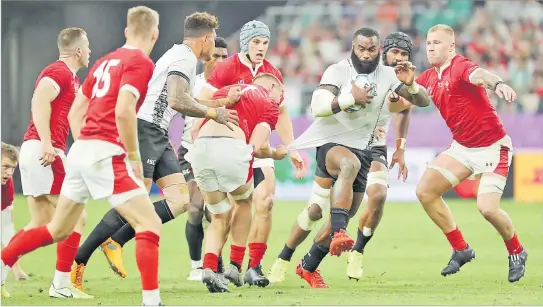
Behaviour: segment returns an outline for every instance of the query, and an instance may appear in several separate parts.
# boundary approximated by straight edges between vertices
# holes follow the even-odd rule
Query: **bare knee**
[[[368,196],[368,200],[367,209],[373,214],[381,214],[383,210],[384,205],[386,201],[387,193],[387,189],[383,186],[378,185],[376,186],[370,187],[367,192]]]
[[[257,198],[257,201],[255,202],[256,208],[256,213],[266,215],[271,214],[274,203],[273,198],[273,193],[267,193]]]
[[[360,160],[348,157],[346,157],[341,159],[339,164],[340,173],[339,175],[346,178],[346,179],[350,179],[354,181],[361,167]]]
[[[316,204],[311,204],[308,209],[308,215],[310,220],[313,221],[317,221],[321,219],[322,217],[322,210],[320,206]]]
[[[479,202],[477,202],[477,208],[484,218],[488,220],[490,219],[497,214],[499,214],[500,209],[499,206],[496,206],[487,204],[483,204]]]
[[[417,197],[421,204],[425,205],[426,204],[430,203],[437,198],[441,196],[439,195],[433,191],[432,190],[430,186],[423,182],[419,182],[416,189],[416,193]]]

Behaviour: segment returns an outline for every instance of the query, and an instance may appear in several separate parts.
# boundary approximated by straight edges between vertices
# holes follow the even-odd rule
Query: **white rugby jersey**
[[[186,44],[174,44],[156,63],[152,78],[149,83],[147,94],[143,103],[138,112],[138,118],[145,120],[158,126],[163,129],[167,130],[173,117],[178,113],[169,107],[167,99],[167,79],[168,75],[173,74],[181,76],[186,79],[190,87],[189,94],[193,90],[196,79],[196,68],[198,60],[192,50]]]
[[[369,82],[376,85],[376,94],[371,103],[361,110],[348,112],[342,111],[328,117],[318,117],[306,131],[296,139],[290,147],[301,149],[321,146],[327,143],[335,143],[362,150],[367,148],[376,126],[385,126],[388,131],[391,114],[386,103],[390,91],[398,87],[402,84],[397,78],[393,68],[379,63],[375,71],[368,75]],[[335,85],[340,89],[340,93],[351,90],[351,82],[358,74],[352,64],[350,59],[345,59],[328,67],[321,78],[320,85]],[[385,139],[377,141],[375,137],[371,145],[385,144]]]
[[[184,128],[182,137],[182,141],[181,145],[185,148],[189,149],[193,142],[191,134],[191,130],[194,122],[194,117],[187,116],[181,115],[184,119]],[[199,96],[202,90],[206,83],[205,77],[203,73],[196,75],[194,87],[192,91],[192,95],[195,99]]]

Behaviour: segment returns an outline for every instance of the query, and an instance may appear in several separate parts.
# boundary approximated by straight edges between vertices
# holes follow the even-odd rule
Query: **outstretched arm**
[[[415,82],[410,85],[403,84],[398,88],[394,91],[400,96],[404,98],[412,104],[421,107],[426,107],[430,105],[431,100],[426,90]]]
[[[168,103],[171,108],[184,115],[199,118],[213,117],[210,115],[216,114],[216,109],[205,106],[197,102],[188,92],[190,86],[184,77],[176,74],[171,74],[167,77],[168,93]]]
[[[504,98],[508,102],[512,102],[516,100],[517,96],[516,92],[508,85],[504,83],[502,79],[498,76],[494,74],[483,68],[478,67],[468,76],[469,82],[477,86],[485,87],[485,88],[493,90],[500,98]]]

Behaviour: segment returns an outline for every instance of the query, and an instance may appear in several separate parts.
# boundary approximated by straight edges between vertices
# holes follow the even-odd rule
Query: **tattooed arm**
[[[426,107],[430,105],[431,100],[425,88],[418,85],[415,81],[412,85],[408,86],[403,84],[398,87],[395,92],[400,96],[404,98],[412,104],[421,107]]]
[[[207,118],[212,117],[212,114],[216,114],[215,108],[203,105],[197,102],[188,92],[190,87],[188,81],[182,76],[175,74],[169,74],[167,78],[167,83],[168,103],[171,108],[184,115],[199,118]]]

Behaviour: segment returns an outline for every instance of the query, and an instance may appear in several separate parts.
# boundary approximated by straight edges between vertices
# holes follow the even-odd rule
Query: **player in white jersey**
[[[181,145],[178,150],[178,158],[181,171],[188,185],[190,200],[187,211],[188,215],[185,230],[185,234],[189,249],[189,255],[191,259],[191,269],[188,280],[197,281],[201,281],[203,269],[202,254],[202,247],[204,235],[203,223],[210,222],[210,217],[204,217],[204,202],[195,180],[191,165],[185,158],[185,154],[192,148],[193,138],[191,133],[194,117],[184,116],[184,127]],[[215,46],[210,60],[204,62],[204,70],[201,74],[197,75],[194,87],[192,93],[193,97],[198,97],[207,80],[216,64],[225,60],[228,56],[226,39],[218,36],[215,40]],[[223,272],[222,257],[219,257],[219,273]]]
[[[317,268],[328,252],[338,256],[354,247],[354,242],[345,231],[348,220],[355,214],[362,200],[372,160],[371,146],[374,142],[376,128],[387,122],[393,113],[402,111],[410,107],[410,103],[420,106],[429,106],[430,99],[425,90],[418,88],[414,82],[414,66],[409,62],[399,62],[395,68],[381,64],[379,36],[375,29],[363,28],[354,33],[351,57],[330,66],[323,74],[319,87],[313,94],[311,106],[313,115],[317,117],[314,123],[290,146],[298,149],[316,147],[317,177],[333,181],[334,188],[331,198],[331,216],[330,223],[320,231],[309,253],[304,256],[295,272],[304,279],[314,288],[328,288]],[[389,99],[391,91],[406,99]]]
[[[162,191],[165,198],[154,203],[155,209],[164,224],[187,210],[189,195],[187,184],[181,172],[177,156],[169,140],[168,131],[171,120],[178,112],[189,116],[212,119],[223,124],[237,124],[237,112],[218,107],[235,103],[240,95],[232,90],[230,97],[220,100],[196,101],[191,97],[196,78],[196,68],[198,60],[210,60],[212,54],[218,26],[217,16],[198,12],[186,17],[184,28],[184,39],[182,44],[175,44],[157,61],[144,102],[138,112],[137,131],[145,185],[149,192],[153,180]],[[134,237],[134,229],[113,209],[108,211],[80,248],[76,257],[76,264],[72,273],[72,280],[81,289],[84,268],[93,252],[101,245],[113,272],[124,278],[128,275],[122,260],[122,246],[109,236],[115,235],[119,241],[126,242]]]
[[[383,114],[379,120],[377,127],[378,131],[371,146],[372,161],[367,180],[366,189],[368,200],[361,215],[359,229],[365,233],[371,231],[369,235],[359,236],[354,248],[356,250],[363,249],[380,221],[384,204],[386,199],[388,183],[388,177],[386,135],[389,128],[391,116]],[[307,207],[299,214],[294,224],[290,235],[283,249],[274,263],[268,275],[270,282],[279,283],[284,281],[287,268],[295,250],[308,236],[316,223],[329,209],[332,180],[328,178],[316,177]],[[395,32],[385,38],[382,59],[385,66],[394,66],[399,62],[408,61],[412,50],[412,41],[405,33]],[[395,114],[396,132],[398,146],[392,158],[391,167],[397,162],[399,166],[398,178],[402,174],[405,180],[407,173],[404,158],[404,153],[411,108]],[[360,278],[361,273],[361,251],[359,258],[357,254],[350,254],[348,276],[354,278]],[[394,99],[404,99],[392,92]]]

